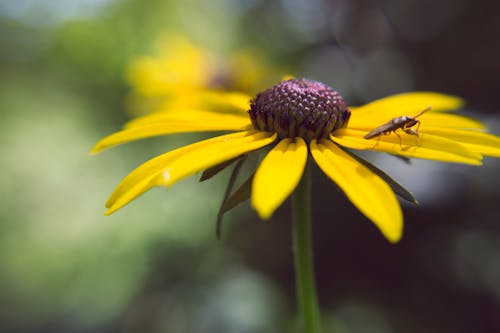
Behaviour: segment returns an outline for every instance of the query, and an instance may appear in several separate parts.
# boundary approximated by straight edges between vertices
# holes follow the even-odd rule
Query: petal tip
[[[272,216],[275,210],[270,207],[270,205],[266,205],[262,200],[258,200],[255,195],[255,191],[253,187],[252,189],[251,200],[251,206],[256,212],[260,219],[265,220],[269,220]]]
[[[111,209],[109,209],[104,212],[104,216],[109,216],[115,212],[115,210],[114,210],[110,208]]]
[[[386,234],[384,235],[385,237],[390,243],[395,244],[399,242],[401,240],[402,236],[402,230],[391,234]]]
[[[253,206],[252,207],[257,213],[260,219],[265,220],[269,220],[272,216],[274,212],[273,210],[267,209],[265,207],[261,207],[264,205],[255,202],[253,199],[251,205]]]
[[[88,154],[92,156],[98,154],[101,150],[98,146],[97,144],[96,146],[95,146],[88,151]]]
[[[397,215],[387,219],[383,223],[377,222],[372,220],[383,235],[390,243],[394,244],[398,243],[401,239],[403,234],[403,225],[404,227],[402,212],[399,208]]]

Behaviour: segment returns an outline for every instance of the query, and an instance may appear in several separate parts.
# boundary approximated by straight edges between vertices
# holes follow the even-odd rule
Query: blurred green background
[[[412,90],[432,90],[463,96],[468,102],[469,113],[487,123],[493,132],[499,135],[500,13],[499,2],[463,0],[426,1],[268,0],[160,1],[120,0],[0,0],[0,301],[0,332],[291,332],[294,326],[295,301],[288,204],[284,205],[269,223],[261,223],[246,204],[226,215],[222,241],[214,239],[215,217],[228,176],[227,172],[201,185],[194,176],[168,190],[154,189],[109,218],[102,215],[106,198],[127,172],[150,157],[202,137],[181,135],[139,141],[92,157],[86,153],[98,139],[120,128],[128,118],[125,102],[129,91],[124,72],[133,58],[150,53],[159,34],[172,30],[221,55],[246,47],[257,51],[260,60],[298,75],[322,81],[339,90],[350,104],[359,104],[393,93]],[[315,169],[313,206],[317,279],[326,332],[352,333],[431,332],[500,332],[500,185],[499,161],[488,157],[481,168],[413,160],[410,166],[390,156],[370,155],[373,161],[412,190],[421,203],[419,207],[405,206],[405,235],[399,245],[388,244],[376,230],[319,171]]]

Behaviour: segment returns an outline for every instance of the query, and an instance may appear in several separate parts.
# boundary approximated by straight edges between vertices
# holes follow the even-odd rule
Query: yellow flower
[[[127,73],[128,80],[133,88],[133,94],[128,98],[134,113],[144,114],[156,109],[168,107],[173,108],[186,106],[195,107],[201,107],[213,101],[218,92],[223,90],[240,91],[247,93],[255,93],[258,87],[266,86],[277,79],[282,75],[264,63],[259,56],[251,50],[244,50],[225,55],[221,55],[201,47],[180,34],[168,33],[157,40],[155,56],[141,56],[133,61]]]
[[[98,152],[106,148],[141,138],[177,133],[207,131],[232,131],[236,133],[226,134],[179,148],[154,158],[138,167],[123,180],[106,203],[107,214],[111,214],[154,186],[170,186],[181,179],[238,157],[268,146],[270,150],[260,164],[252,181],[251,203],[261,218],[268,219],[293,191],[300,180],[309,155],[324,173],[337,184],[351,202],[369,219],[374,223],[389,241],[396,242],[401,238],[403,222],[401,209],[394,192],[402,193],[389,177],[354,155],[347,149],[372,150],[403,156],[476,165],[480,165],[483,156],[500,157],[500,138],[487,133],[480,122],[449,112],[463,106],[461,98],[430,92],[411,92],[387,97],[359,107],[349,107],[338,93],[322,83],[305,79],[291,79],[277,84],[251,98],[242,94],[229,93],[226,107],[219,110],[192,108],[162,110],[133,120],[126,125],[124,129],[101,140],[91,151]],[[366,134],[398,117],[407,116],[409,120],[430,106],[430,110],[418,117],[419,123],[406,122],[407,126],[395,126],[393,121],[388,133],[365,140]],[[236,95],[240,98],[238,103],[233,102]],[[219,101],[226,95],[220,92]]]
[[[159,40],[157,47],[158,51],[158,55],[153,57],[147,56],[139,57],[131,64],[128,75],[129,80],[139,95],[148,96],[167,95],[173,93],[184,93],[187,91],[205,89],[211,86],[211,81],[219,76],[216,70],[217,67],[215,55],[204,50],[192,43],[183,36],[175,34],[170,34]]]

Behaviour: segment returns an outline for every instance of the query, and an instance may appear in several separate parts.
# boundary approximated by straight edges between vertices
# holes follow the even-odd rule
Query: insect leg
[[[417,147],[418,146],[420,135],[419,137],[419,132],[418,132],[420,125],[421,121],[420,123],[420,120],[417,120],[417,123],[415,131],[417,137],[416,142]]]
[[[400,135],[395,131],[393,132],[398,136],[399,140],[400,147],[402,150],[402,139]]]
[[[378,135],[377,138],[375,145],[373,145],[371,149],[375,148],[379,143],[381,136],[382,135]]]

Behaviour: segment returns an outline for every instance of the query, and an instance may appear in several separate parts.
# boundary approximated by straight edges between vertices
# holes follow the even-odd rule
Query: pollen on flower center
[[[346,127],[350,116],[350,110],[340,94],[325,84],[316,81],[305,79],[292,79],[281,82],[258,94],[251,102],[249,113],[254,128],[263,131],[276,132],[280,138],[287,138],[301,137],[308,141],[315,139],[326,138],[336,129]]]

